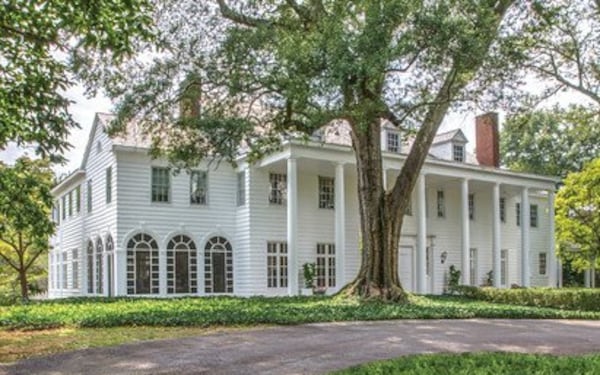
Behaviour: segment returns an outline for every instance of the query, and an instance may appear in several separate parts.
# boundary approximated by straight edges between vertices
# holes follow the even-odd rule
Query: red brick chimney
[[[499,143],[498,114],[494,112],[490,112],[485,114],[477,116],[475,121],[476,127],[476,156],[480,165],[494,167],[498,168],[500,166]]]

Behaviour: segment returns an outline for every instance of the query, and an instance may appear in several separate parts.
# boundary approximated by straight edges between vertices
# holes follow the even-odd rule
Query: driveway
[[[408,320],[314,324],[256,329],[181,339],[144,342],[107,348],[89,349],[22,361],[12,365],[0,367],[0,371],[10,374],[194,374],[200,373],[213,374],[316,374],[344,368],[364,362],[418,353],[498,351],[563,354],[600,352],[600,321],[536,320]]]

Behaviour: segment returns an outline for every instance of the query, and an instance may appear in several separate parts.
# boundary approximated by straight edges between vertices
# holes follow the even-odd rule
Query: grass
[[[443,374],[488,374],[492,375],[505,374],[594,374],[600,373],[600,355],[572,356],[558,356],[506,353],[468,353],[466,354],[431,354],[410,356],[389,360],[373,362],[332,373],[336,375],[352,375],[367,374],[371,375],[386,374],[430,374],[434,375]]]

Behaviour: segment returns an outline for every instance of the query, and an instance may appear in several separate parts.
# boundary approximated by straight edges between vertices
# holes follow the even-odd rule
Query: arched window
[[[158,246],[156,241],[149,235],[143,233],[139,233],[131,238],[127,245],[127,288],[128,294],[159,294],[159,269]]]
[[[87,252],[87,282],[88,286],[87,290],[90,294],[94,293],[94,246],[92,241],[88,239]]]
[[[197,263],[196,246],[192,239],[185,235],[177,235],[170,240],[167,246],[167,293],[197,293]]]
[[[114,243],[111,235],[109,234],[106,238],[106,252],[112,252],[114,249]]]
[[[99,237],[96,242],[96,294],[103,294],[103,246],[102,239]]]
[[[219,236],[210,239],[205,246],[205,293],[233,293],[233,256],[232,247],[229,241],[223,237]]]
[[[113,296],[114,292],[113,283],[114,278],[113,277],[113,259],[114,243],[111,235],[109,234],[106,238],[105,242],[106,252],[106,269],[105,271],[107,275],[107,283],[105,287],[107,296]]]

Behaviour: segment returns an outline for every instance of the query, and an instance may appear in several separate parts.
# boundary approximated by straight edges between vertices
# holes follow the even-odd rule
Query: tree
[[[132,119],[153,135],[155,155],[164,155],[177,166],[192,166],[202,159],[217,156],[234,162],[240,143],[247,145],[251,161],[280,146],[281,139],[290,136],[307,136],[325,124],[343,120],[352,130],[352,146],[356,156],[362,239],[362,262],[358,276],[346,289],[346,293],[401,301],[405,296],[397,275],[397,252],[404,212],[435,134],[450,106],[474,102],[500,71],[512,49],[506,47],[522,34],[524,25],[516,17],[510,25],[502,22],[508,11],[514,16],[528,13],[528,7],[510,0],[490,1],[447,1],[425,2],[402,0],[328,0],[232,1],[218,0],[212,3],[182,2],[163,4],[157,23],[161,31],[159,37],[166,50],[143,69],[133,62],[121,78],[123,85],[108,81],[109,91],[119,102],[115,129],[123,129]],[[380,133],[383,120],[407,133],[414,134],[414,143],[392,188],[386,191],[382,182],[382,161]],[[175,109],[181,103],[181,112]]]
[[[556,200],[556,226],[559,254],[564,258],[571,261],[572,266],[579,270],[588,269],[600,255],[600,159],[596,159],[585,166],[582,171],[570,173],[566,178],[564,186],[559,190]]]
[[[580,171],[584,164],[600,156],[600,128],[597,124],[600,120],[600,114],[588,107],[573,106],[567,109],[556,107],[549,110],[540,110],[522,113],[509,117],[503,126],[501,140],[501,152],[503,163],[512,170],[565,178],[568,173]]]
[[[0,256],[8,266],[14,270],[18,276],[22,300],[28,300],[28,274],[40,256],[47,253],[49,246],[49,237],[54,231],[55,226],[50,217],[52,202],[51,188],[54,184],[53,175],[47,160],[32,160],[26,157],[22,157],[15,162],[14,166],[10,166],[0,163]]]
[[[69,101],[63,93],[73,84],[73,74],[79,74],[93,84],[93,78],[86,72],[94,64],[94,59],[104,59],[117,62],[132,52],[132,47],[137,39],[151,39],[149,8],[148,0],[94,0],[65,0],[43,1],[8,0],[3,2],[0,14],[0,150],[11,140],[20,145],[35,144],[39,153],[56,157],[69,146],[66,139],[71,128],[77,126],[68,111]]]

